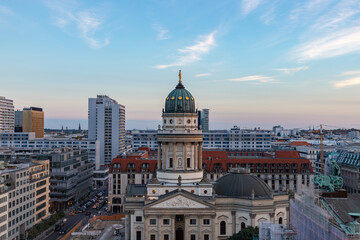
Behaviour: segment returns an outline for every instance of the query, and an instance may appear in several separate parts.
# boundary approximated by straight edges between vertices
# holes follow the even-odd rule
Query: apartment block
[[[7,99],[5,97],[1,97],[0,95],[0,132],[5,132],[3,133],[10,132],[14,132],[15,121],[15,117],[14,110],[13,100]]]
[[[2,164],[0,174],[2,183],[0,188],[2,193],[0,199],[0,221],[6,217],[1,216],[2,210],[7,209],[7,236],[5,239],[17,240],[18,239],[25,239],[25,231],[30,228],[42,219],[47,217],[49,213],[49,189],[48,185],[49,179],[49,160],[46,161],[36,161],[28,163],[14,164],[10,163]],[[3,236],[1,234],[3,229],[0,222],[0,238],[1,240]],[[2,206],[6,201],[7,205]],[[5,198],[6,195],[7,201]]]
[[[56,150],[52,153],[42,155],[41,158],[49,159],[50,161],[51,176],[50,183],[50,200],[51,204],[50,208],[53,210],[57,210],[64,209],[86,198],[92,189],[93,179],[93,162],[89,160],[87,152],[85,149],[62,148]]]
[[[22,128],[23,132],[35,132],[35,137],[38,138],[43,138],[44,136],[44,113],[42,109],[43,108],[32,107],[28,107],[30,108],[24,108],[23,111],[23,124]]]
[[[75,149],[83,149],[87,150],[89,156],[89,160],[93,161],[95,164],[100,166],[100,142],[97,140],[90,140],[86,139],[78,140],[67,138],[49,138],[35,139],[35,133],[17,132],[10,133],[0,133],[0,147],[7,148],[19,149],[40,150],[49,150],[67,147]]]
[[[98,95],[97,98],[89,98],[88,107],[88,135],[89,139],[96,140],[100,140],[100,165],[110,165],[113,158],[117,156],[121,153],[125,151],[125,106],[119,104],[114,100],[104,95]]]
[[[35,189],[35,224],[41,221],[42,219],[47,217],[49,213],[50,201],[49,193],[50,173],[50,160],[33,160],[30,164],[29,168],[30,178],[30,183],[34,183]]]

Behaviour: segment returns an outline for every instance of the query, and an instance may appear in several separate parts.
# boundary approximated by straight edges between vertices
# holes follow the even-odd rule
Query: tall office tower
[[[23,111],[19,110],[16,110],[15,113],[15,132],[23,132]]]
[[[201,115],[200,119],[202,128],[200,128],[204,131],[209,131],[209,109],[204,109],[201,111]]]
[[[97,98],[89,98],[88,107],[89,110],[88,115],[88,138],[91,139],[100,141],[100,163],[103,164],[110,165],[113,158],[118,157],[116,156],[125,151],[125,106],[119,104],[114,100],[104,95],[98,95]]]
[[[1,97],[0,95],[0,132],[14,132],[14,124],[15,120],[14,111],[13,100],[7,99],[5,97]]]
[[[35,107],[32,107],[28,108],[24,108],[23,111],[23,121],[22,132],[35,132],[35,137],[38,138],[43,138],[44,136],[44,113],[42,109],[42,108]]]

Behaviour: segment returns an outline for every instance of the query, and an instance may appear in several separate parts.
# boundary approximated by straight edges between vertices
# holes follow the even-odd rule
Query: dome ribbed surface
[[[263,198],[266,197],[271,198],[272,194],[271,188],[261,179],[256,176],[245,173],[232,172],[223,176],[216,181],[215,188],[215,193],[220,196],[228,197],[243,198],[252,198],[252,192],[254,189],[255,197],[259,197]]]
[[[195,107],[195,101],[191,93],[185,89],[181,82],[180,82],[173,91],[170,92],[165,101],[165,113],[194,113],[196,112]]]

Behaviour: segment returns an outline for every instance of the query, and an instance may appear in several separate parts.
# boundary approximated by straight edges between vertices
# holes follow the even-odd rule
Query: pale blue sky
[[[185,87],[194,95],[198,109],[211,108],[211,128],[228,128],[233,125],[244,127],[260,126],[267,128],[279,124],[289,127],[305,127],[322,123],[336,126],[359,127],[360,79],[360,0],[312,0],[306,1],[266,0],[218,1],[160,1],[50,1],[0,0],[0,95],[14,100],[16,108],[35,106],[44,108],[47,127],[54,127],[62,119],[74,119],[74,125],[78,126],[79,119],[87,119],[87,99],[98,94],[106,94],[126,106],[127,128],[156,128],[167,95],[177,84],[177,71],[181,69]]]

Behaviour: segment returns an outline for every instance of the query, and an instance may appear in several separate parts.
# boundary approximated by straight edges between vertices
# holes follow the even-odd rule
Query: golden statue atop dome
[[[179,70],[179,75],[178,73],[179,79],[179,83],[182,83],[181,76],[181,70]]]

